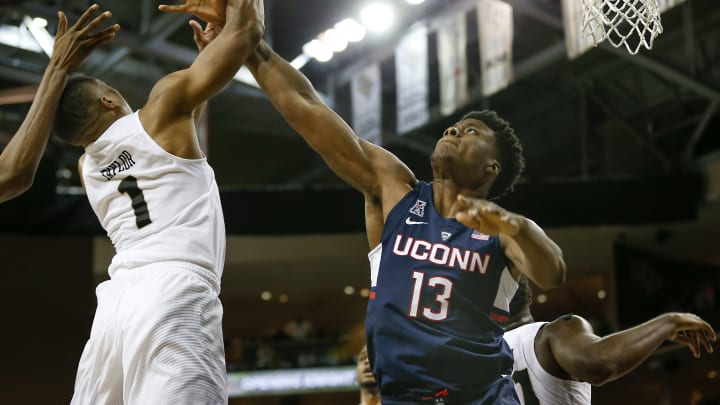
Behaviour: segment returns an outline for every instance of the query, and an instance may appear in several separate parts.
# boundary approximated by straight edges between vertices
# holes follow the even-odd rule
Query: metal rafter
[[[602,44],[600,48],[633,64],[641,67],[675,83],[704,97],[716,101],[720,101],[720,90],[710,85],[689,76],[682,72],[663,63],[644,55],[631,55],[623,49],[619,49],[607,44]]]

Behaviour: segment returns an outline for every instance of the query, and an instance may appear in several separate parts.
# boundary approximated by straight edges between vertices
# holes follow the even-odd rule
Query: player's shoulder
[[[552,336],[559,336],[569,334],[575,334],[583,331],[592,332],[593,330],[592,326],[587,320],[580,316],[570,313],[557,318],[543,327],[538,333],[538,338],[546,338]]]

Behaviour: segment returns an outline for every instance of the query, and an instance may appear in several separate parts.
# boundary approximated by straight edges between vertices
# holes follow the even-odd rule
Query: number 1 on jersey
[[[128,176],[119,183],[118,190],[121,194],[127,194],[131,199],[132,206],[136,219],[136,225],[138,229],[140,229],[152,223],[147,205],[142,191],[138,186],[136,177]]]
[[[442,287],[442,291],[435,296],[435,301],[439,303],[440,307],[437,312],[433,312],[431,307],[422,307],[422,315],[429,320],[440,321],[447,318],[449,304],[448,300],[452,292],[452,281],[444,277],[435,276],[428,279],[427,285],[430,287]],[[409,313],[409,317],[416,318],[418,315],[421,295],[424,284],[425,273],[417,271],[413,272],[414,285]]]

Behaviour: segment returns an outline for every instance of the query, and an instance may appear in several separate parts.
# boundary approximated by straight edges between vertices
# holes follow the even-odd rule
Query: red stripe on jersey
[[[376,297],[376,292],[372,291],[374,292],[370,292],[369,299],[375,299]]]
[[[508,316],[496,313],[490,313],[489,316],[495,320],[500,323],[504,323],[507,321],[509,317]]]

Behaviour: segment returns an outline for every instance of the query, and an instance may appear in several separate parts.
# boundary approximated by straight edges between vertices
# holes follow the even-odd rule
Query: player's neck
[[[448,218],[453,218],[460,208],[457,201],[458,195],[462,195],[466,197],[484,199],[488,196],[485,189],[465,188],[457,185],[453,180],[448,178],[442,179],[435,178],[432,183],[433,189],[433,201],[436,211],[442,216]]]
[[[381,403],[381,398],[377,389],[366,389],[361,389],[361,394],[360,405],[377,405]]]
[[[535,322],[535,321],[531,314],[528,313],[521,316],[511,318],[507,325],[503,328],[506,332],[517,328],[524,325]]]

